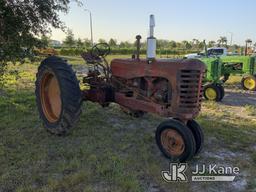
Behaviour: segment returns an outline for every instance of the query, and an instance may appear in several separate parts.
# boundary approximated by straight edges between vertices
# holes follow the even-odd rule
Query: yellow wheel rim
[[[215,89],[211,88],[207,88],[205,91],[205,96],[206,94],[207,99],[211,100],[215,100],[217,97],[217,93]]]
[[[50,123],[54,123],[57,122],[60,116],[61,112],[62,105],[60,88],[59,85],[58,81],[56,77],[53,73],[49,72],[48,72],[44,74],[41,84],[40,88],[41,102],[43,111],[46,118]]]
[[[253,78],[249,77],[247,77],[244,81],[244,87],[248,89],[249,90],[251,90],[255,88],[256,84],[255,80]]]

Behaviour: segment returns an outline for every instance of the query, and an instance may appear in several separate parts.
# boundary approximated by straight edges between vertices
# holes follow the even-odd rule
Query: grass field
[[[107,108],[103,108],[96,104],[89,102],[83,103],[83,111],[80,122],[68,136],[62,137],[53,136],[45,131],[38,117],[35,101],[34,90],[34,84],[38,63],[26,63],[22,65],[9,66],[9,73],[6,77],[5,87],[0,93],[0,192],[13,191],[23,192],[36,191],[76,191],[90,192],[95,191],[118,191],[123,192],[148,191],[152,192],[163,191],[256,191],[256,100],[256,93],[241,91],[238,84],[240,77],[234,77],[226,84],[227,96],[221,103],[203,102],[202,113],[196,120],[201,124],[205,134],[205,143],[203,151],[189,163],[191,170],[199,163],[238,166],[241,170],[234,182],[221,182],[217,183],[209,182],[165,183],[161,177],[161,171],[169,169],[169,161],[162,156],[155,143],[154,134],[156,127],[163,119],[152,114],[148,114],[139,119],[128,116],[121,111],[118,105],[112,104]],[[73,64],[75,69],[83,68],[81,59],[76,57],[65,57]],[[18,73],[18,77],[12,74],[16,69]],[[236,97],[242,98],[237,102]]]

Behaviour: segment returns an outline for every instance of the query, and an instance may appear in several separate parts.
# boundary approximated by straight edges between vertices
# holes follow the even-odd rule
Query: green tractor
[[[228,80],[230,74],[234,75],[238,74],[243,76],[241,83],[242,88],[246,90],[256,91],[256,72],[255,61],[255,57],[249,56],[224,56],[220,58],[223,64],[222,67],[222,73],[224,76],[224,81]]]
[[[204,85],[204,89],[203,93],[204,97],[208,100],[217,101],[217,102],[222,100],[225,94],[224,88],[222,84],[223,84],[223,80],[221,79],[222,75],[222,63],[220,59],[219,58],[209,57],[202,57],[198,59],[201,60],[206,66],[207,70],[206,75],[204,80],[205,84]]]
[[[224,97],[225,93],[223,85],[223,73],[222,71],[223,67],[222,62],[219,57],[219,50],[213,51],[211,50],[213,49],[207,49],[207,47],[205,42],[204,40],[205,49],[203,52],[190,54],[185,55],[185,58],[195,58],[201,60],[205,65],[207,70],[206,73],[204,80],[204,87],[203,94],[205,98],[205,99],[218,102],[222,100]]]

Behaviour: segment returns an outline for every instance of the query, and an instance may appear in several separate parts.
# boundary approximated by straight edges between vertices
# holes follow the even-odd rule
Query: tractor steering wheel
[[[91,51],[92,55],[97,56],[103,57],[109,54],[110,52],[110,46],[106,43],[99,43],[93,46]]]

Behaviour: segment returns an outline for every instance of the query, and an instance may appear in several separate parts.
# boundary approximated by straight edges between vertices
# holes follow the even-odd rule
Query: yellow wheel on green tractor
[[[256,90],[256,77],[254,76],[247,76],[243,77],[243,78],[241,82],[243,89],[247,90],[251,90],[252,91]]]
[[[210,87],[205,90],[205,94],[207,98],[207,99],[212,100],[216,100],[217,96],[217,92],[216,89]]]
[[[212,101],[221,101],[224,95],[224,90],[223,93],[222,92],[223,89],[221,85],[213,84],[209,84],[205,86],[204,87],[204,95],[205,99]]]

